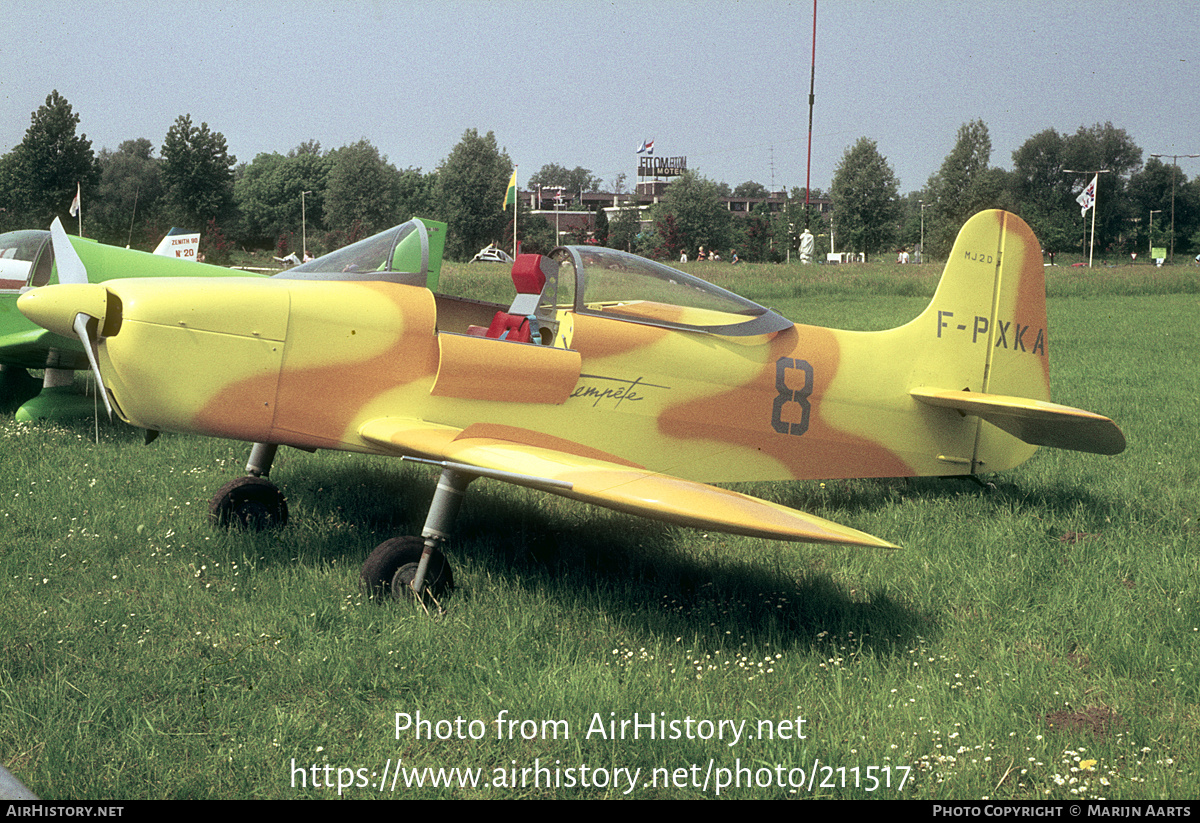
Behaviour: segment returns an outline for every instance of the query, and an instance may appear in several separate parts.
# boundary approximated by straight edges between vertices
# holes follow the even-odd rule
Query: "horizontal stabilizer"
[[[769,539],[888,548],[897,546],[860,531],[800,511],[732,491],[588,455],[591,450],[584,446],[556,448],[492,436],[472,436],[472,432],[411,419],[383,418],[366,423],[359,431],[365,440],[401,453],[432,457],[476,467],[559,481],[564,485],[553,489],[516,477],[507,480],[612,509],[685,526]],[[536,432],[528,432],[529,441],[546,440]],[[521,431],[510,429],[515,439]]]
[[[947,390],[921,387],[909,391],[914,399],[931,406],[956,410],[964,414],[977,416],[1029,444],[1109,455],[1120,454],[1126,447],[1125,438],[1119,427],[1109,418],[1076,408],[1025,398],[966,391]]]

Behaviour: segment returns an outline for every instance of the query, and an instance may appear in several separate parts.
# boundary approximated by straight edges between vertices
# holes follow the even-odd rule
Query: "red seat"
[[[518,342],[531,342],[531,335],[528,317],[504,312],[497,312],[494,317],[484,336],[491,338],[508,340]]]
[[[535,313],[546,279],[542,269],[542,255],[534,254],[518,254],[512,268],[512,278],[517,294],[508,312],[497,312],[486,333],[485,337],[528,343],[533,338],[529,319]]]

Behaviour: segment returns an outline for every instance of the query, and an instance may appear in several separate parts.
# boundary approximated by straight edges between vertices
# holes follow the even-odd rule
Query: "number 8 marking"
[[[779,358],[776,364],[776,387],[778,394],[773,404],[772,427],[781,434],[802,435],[807,431],[809,423],[810,407],[809,397],[813,389],[814,374],[812,366],[806,360],[795,360],[791,358]],[[790,402],[796,402],[801,408],[800,422],[788,423],[782,419],[784,405]],[[801,388],[793,390],[787,386],[786,377],[789,369],[802,371],[804,375],[804,382]]]

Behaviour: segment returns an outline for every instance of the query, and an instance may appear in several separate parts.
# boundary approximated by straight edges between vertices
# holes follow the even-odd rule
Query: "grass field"
[[[459,584],[444,615],[432,619],[408,606],[367,603],[357,589],[358,565],[380,540],[419,531],[436,477],[433,469],[344,454],[282,451],[271,475],[288,493],[292,524],[277,534],[216,533],[206,525],[206,501],[245,464],[244,444],[167,434],[145,447],[140,432],[115,424],[45,425],[0,424],[0,761],[43,798],[568,797],[1179,799],[1200,797],[1200,541],[1197,530],[1200,295],[1190,269],[1054,270],[1048,275],[1053,399],[1113,416],[1125,431],[1129,449],[1115,458],[1043,450],[987,492],[968,482],[935,480],[749,484],[744,489],[902,544],[895,552],[830,549],[679,529],[488,481],[472,486],[448,552]],[[941,267],[882,265],[838,268],[695,264],[687,268],[807,323],[879,329],[912,319],[932,295]],[[506,277],[500,268],[462,267],[446,275],[474,285]]]

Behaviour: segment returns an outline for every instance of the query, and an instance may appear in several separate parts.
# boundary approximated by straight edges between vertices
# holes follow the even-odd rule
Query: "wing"
[[[71,369],[88,368],[87,358],[81,350],[78,341],[66,339],[45,329],[27,324],[30,328],[19,328],[19,324],[24,318],[17,314],[11,327],[18,329],[8,334],[0,328],[0,364],[16,366],[32,369],[56,368]]]
[[[888,548],[898,547],[870,535],[809,514],[743,494],[650,471],[614,456],[567,441],[520,428],[481,424],[462,429],[407,418],[380,418],[364,424],[358,433],[367,441],[401,455],[417,456],[505,474],[505,480],[620,511],[685,526],[771,539]]]
[[[1028,444],[1110,455],[1119,454],[1125,449],[1126,441],[1119,427],[1109,418],[1076,408],[1024,398],[975,392],[947,390],[921,387],[909,391],[914,399],[931,406],[953,409],[965,414],[976,415]]]

